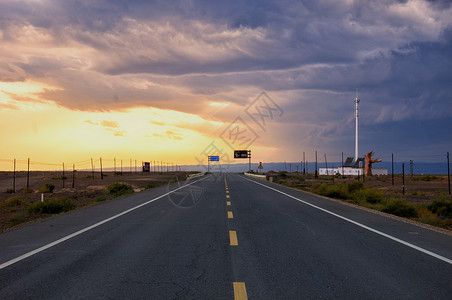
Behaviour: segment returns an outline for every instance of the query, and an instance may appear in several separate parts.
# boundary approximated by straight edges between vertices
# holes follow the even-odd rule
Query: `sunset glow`
[[[227,158],[236,147],[253,149],[257,161],[300,161],[304,151],[312,162],[316,149],[338,162],[342,152],[351,156],[354,148],[353,101],[357,88],[360,96],[360,150],[373,151],[386,158],[392,153],[423,155],[437,155],[451,150],[452,104],[451,90],[452,6],[448,3],[417,0],[374,3],[350,1],[290,1],[286,3],[263,1],[257,9],[253,3],[216,3],[174,2],[170,8],[162,3],[131,1],[120,4],[110,1],[50,1],[1,1],[0,7],[0,169],[12,170],[12,160],[43,162],[57,165],[95,159],[153,160],[196,165],[204,161],[209,145],[229,163],[238,162]]]

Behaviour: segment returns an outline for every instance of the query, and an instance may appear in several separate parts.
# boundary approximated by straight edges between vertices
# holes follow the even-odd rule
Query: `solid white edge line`
[[[108,222],[128,213],[144,206],[155,201],[164,197],[176,191],[198,182],[208,178],[208,176],[206,177],[188,184],[161,195],[146,202],[122,212],[104,220],[66,236],[48,244],[36,249],[31,251],[16,258],[10,260],[0,265],[0,270],[20,261],[52,247],[72,238],[92,229]]]
[[[329,214],[358,226],[365,229],[387,238],[409,247],[441,260],[447,263],[452,264],[452,260],[420,247],[395,237],[372,228],[358,222],[352,220],[320,207],[305,201],[274,188],[268,186],[245,177],[241,176],[243,178],[254,183],[275,191],[288,197],[293,199]]]

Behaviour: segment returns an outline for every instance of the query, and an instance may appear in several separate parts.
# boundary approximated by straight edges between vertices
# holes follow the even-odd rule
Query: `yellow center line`
[[[231,202],[229,201],[225,202],[227,203],[227,206],[231,206]]]
[[[228,195],[226,195],[226,198],[230,198],[230,196]]]
[[[238,246],[238,243],[236,231],[229,231],[230,239],[230,246]]]
[[[237,300],[245,300],[249,299],[247,297],[246,287],[244,282],[233,282],[234,294],[234,299]]]
[[[233,212],[232,211],[228,211],[228,218],[231,219],[233,218]]]
[[[226,193],[229,193],[229,191],[226,191]]]

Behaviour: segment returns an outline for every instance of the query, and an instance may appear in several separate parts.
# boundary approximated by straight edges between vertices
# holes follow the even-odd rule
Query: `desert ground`
[[[160,186],[177,180],[182,181],[186,178],[188,172],[178,172],[144,173],[140,172],[136,173],[123,172],[123,174],[111,172],[105,172],[102,180],[100,172],[94,173],[94,179],[92,173],[87,171],[65,172],[65,179],[63,182],[63,176],[61,171],[33,171],[28,175],[29,187],[27,190],[27,172],[16,172],[15,187],[15,192],[13,192],[14,179],[13,172],[0,172],[0,232],[14,226],[50,216],[45,214],[32,214],[27,212],[27,208],[34,203],[41,201],[41,194],[43,194],[44,199],[68,198],[74,202],[77,208],[108,200],[115,197],[105,193],[108,185],[117,182],[122,182],[131,185],[136,192],[149,188]],[[52,193],[42,193],[38,191],[46,184],[54,185],[54,189]]]

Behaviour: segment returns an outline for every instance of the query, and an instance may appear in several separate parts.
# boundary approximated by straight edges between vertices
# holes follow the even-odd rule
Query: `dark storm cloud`
[[[375,126],[389,122],[442,119],[445,124],[452,114],[452,71],[452,8],[451,1],[354,1],[350,0],[332,1],[133,1],[82,0],[73,1],[11,1],[0,2],[0,81],[36,80],[54,85],[60,89],[44,91],[42,97],[72,109],[87,110],[102,110],[121,109],[138,106],[151,106],[201,114],[207,100],[228,102],[243,107],[261,91],[265,90],[278,99],[288,112],[281,122],[289,126],[286,132],[297,131],[295,123],[305,127],[306,141],[319,137],[323,140],[344,139],[351,128],[354,91],[358,87],[362,101],[362,125]],[[225,112],[224,122],[235,112]]]

